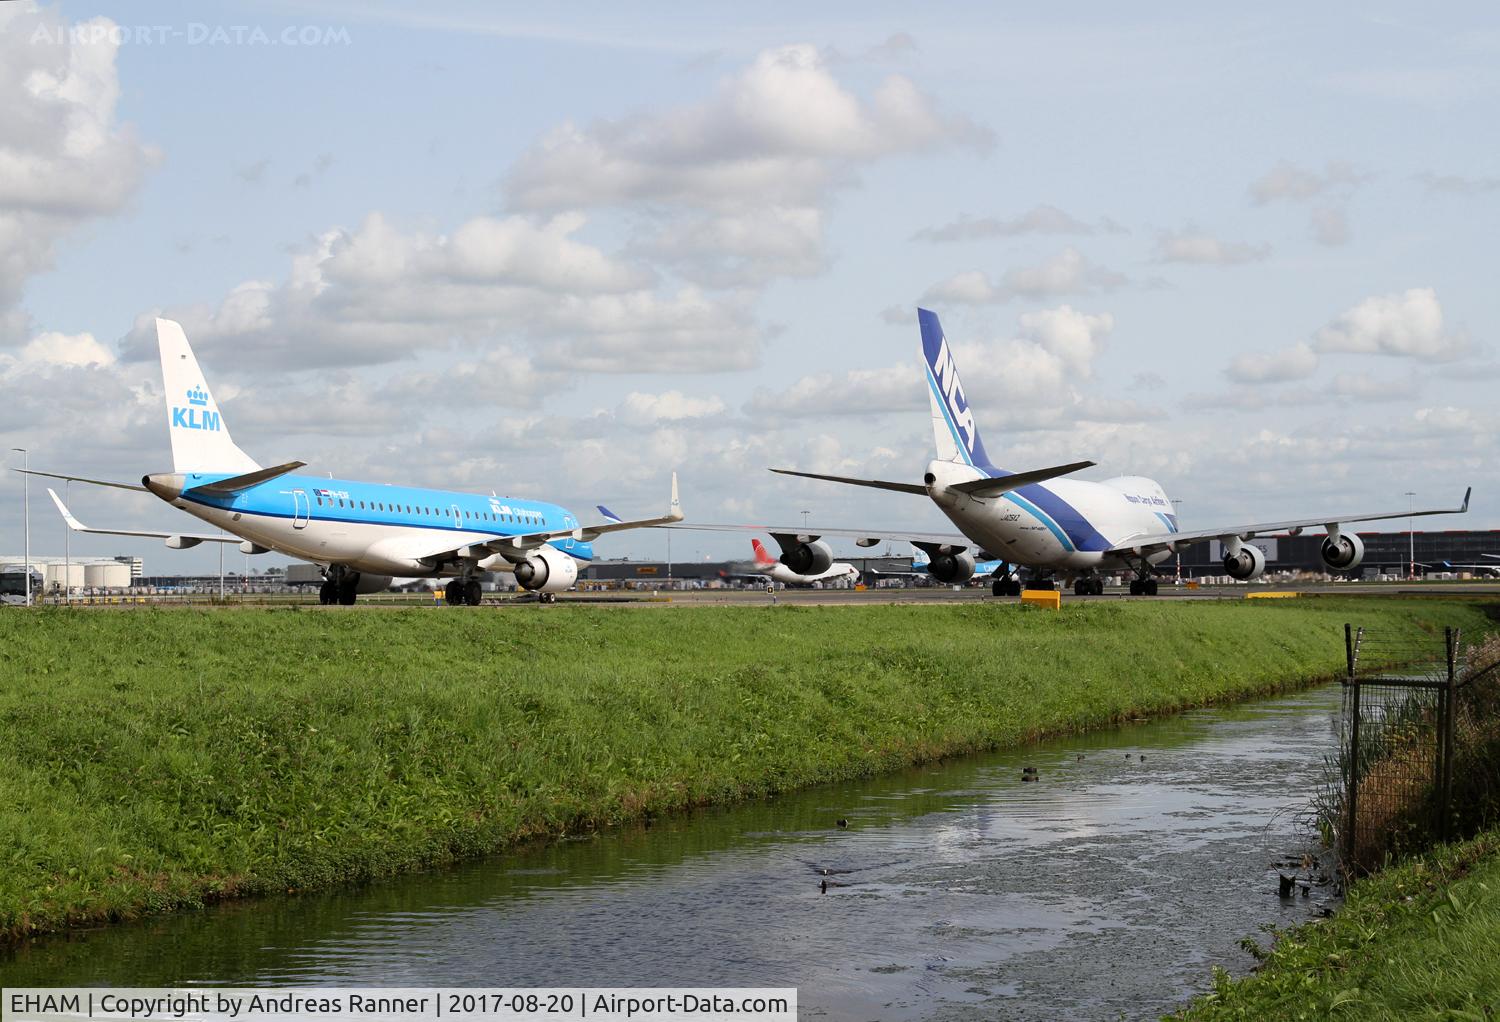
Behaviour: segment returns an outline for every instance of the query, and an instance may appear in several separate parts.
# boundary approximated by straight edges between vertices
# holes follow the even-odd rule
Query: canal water
[[[1333,897],[1331,886],[1279,898],[1278,873],[1317,874],[1301,862],[1320,853],[1304,810],[1334,746],[1337,685],[1289,697],[1184,715],[801,793],[767,802],[684,815],[601,836],[527,848],[456,868],[362,889],[230,905],[60,938],[0,955],[3,985],[173,985],[798,986],[803,1019],[1130,1019],[1155,1017],[1209,988],[1214,965],[1241,975],[1255,964],[1240,940],[1269,941],[1260,927],[1293,925],[1317,916]],[[1024,768],[1035,767],[1041,780],[1022,782]]]

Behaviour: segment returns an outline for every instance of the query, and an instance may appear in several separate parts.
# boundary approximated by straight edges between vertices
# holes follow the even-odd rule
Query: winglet
[[[671,497],[669,508],[668,517],[675,521],[681,521],[684,517],[680,504],[677,472],[672,472]]]
[[[1466,488],[1466,490],[1459,513],[1466,513],[1468,509],[1472,492],[1472,486]]]
[[[606,507],[602,505],[596,505],[596,510],[607,520],[611,522],[618,523],[624,521],[619,516],[615,514]]]
[[[74,517],[52,488],[48,488],[47,491],[70,529],[76,531],[88,531],[84,525]]]

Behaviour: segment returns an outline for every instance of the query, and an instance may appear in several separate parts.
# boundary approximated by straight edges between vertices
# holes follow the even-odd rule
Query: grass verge
[[[1231,1020],[1359,1019],[1374,1022],[1429,1019],[1486,1020],[1500,1014],[1500,830],[1490,830],[1469,841],[1443,847],[1355,883],[1337,915],[1280,936],[1258,972],[1239,981],[1217,972],[1215,990],[1174,1018],[1196,1022]]]
[[[1291,688],[1342,669],[1344,620],[1392,634],[1437,633],[1451,623],[1474,635],[1486,625],[1480,605],[1433,601],[1319,599],[1297,601],[1100,603],[1035,613],[1004,605],[656,609],[518,608],[512,611],[50,610],[0,615],[0,835],[0,941],[240,896],[363,881],[490,851],[521,839],[605,826],[646,814],[752,797],[1175,710]]]

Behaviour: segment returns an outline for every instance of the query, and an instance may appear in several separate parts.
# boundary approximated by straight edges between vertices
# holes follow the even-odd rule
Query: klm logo
[[[974,446],[975,422],[958,377],[955,361],[944,336],[933,367],[934,376],[954,424],[961,431],[967,451],[972,455]]]
[[[218,412],[208,410],[209,394],[201,385],[186,391],[187,407],[173,406],[171,414],[173,428],[210,431],[218,431],[222,428]]]

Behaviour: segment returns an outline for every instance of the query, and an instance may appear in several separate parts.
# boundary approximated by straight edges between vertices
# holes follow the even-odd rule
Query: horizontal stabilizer
[[[877,480],[871,480],[772,468],[774,473],[846,484],[921,495],[927,495],[927,489],[924,485]]]
[[[163,539],[168,541],[168,545],[179,549],[197,545],[202,542],[241,543],[241,537],[223,534],[210,535],[94,528],[86,526],[77,519],[53,490],[49,488],[48,493],[70,529],[82,533]]]
[[[305,466],[304,462],[296,461],[277,466],[261,469],[192,488],[193,493],[222,497],[234,495]]]
[[[70,475],[45,472],[34,470],[12,469],[23,474],[69,481],[75,481],[89,484],[142,492],[148,492],[145,486],[138,483],[128,483],[113,481],[108,481]]]
[[[1059,466],[1012,474],[997,478],[988,478],[951,484],[946,488],[974,496],[997,496],[1030,485],[1066,475],[1094,466],[1096,462],[1083,461]]]

